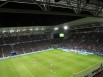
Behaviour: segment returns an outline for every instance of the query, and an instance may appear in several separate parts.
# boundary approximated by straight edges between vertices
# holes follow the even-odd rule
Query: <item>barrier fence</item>
[[[70,77],[92,77],[99,72],[103,70],[103,61],[102,61],[98,63],[97,63],[92,66],[91,66],[84,70],[79,72],[79,73],[73,75]]]

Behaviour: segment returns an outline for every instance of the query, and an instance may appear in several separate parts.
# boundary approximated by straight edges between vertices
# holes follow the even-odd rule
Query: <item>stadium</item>
[[[0,77],[103,77],[103,1],[101,0],[0,0]]]

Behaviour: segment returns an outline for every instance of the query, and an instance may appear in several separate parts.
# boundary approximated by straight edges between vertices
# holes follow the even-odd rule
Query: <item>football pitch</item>
[[[55,50],[49,50],[45,52],[36,53],[34,54],[30,54],[22,56],[15,57],[2,60],[0,60],[0,77],[70,77],[75,73],[77,73],[86,69],[89,67],[90,67],[95,64],[102,61],[103,59],[103,57],[98,56],[94,55],[85,55],[72,52],[64,52],[63,50],[57,49],[53,49]]]

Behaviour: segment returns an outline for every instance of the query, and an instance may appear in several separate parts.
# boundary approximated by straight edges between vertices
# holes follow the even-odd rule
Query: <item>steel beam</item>
[[[0,5],[0,7],[1,7],[7,4],[8,2],[9,1],[5,1],[4,3]]]
[[[80,13],[82,11],[87,11],[91,12],[95,15],[100,15],[98,14],[102,13],[103,7],[102,9],[103,5],[101,5],[103,2],[100,4],[101,3],[96,0],[90,0],[88,4],[88,2],[85,1],[87,0],[68,0],[70,1],[66,0],[65,0],[61,2],[60,1],[56,3],[51,0],[6,0],[9,2],[23,3],[30,4],[35,4],[39,6],[43,11],[47,11],[50,10],[46,7],[57,7],[66,8],[73,9],[76,11],[74,12]],[[99,7],[101,7],[100,9],[99,11]]]
[[[20,13],[33,14],[47,14],[60,15],[73,16],[77,16],[86,17],[90,17],[103,18],[102,16],[94,16],[81,14],[69,13],[65,12],[61,12],[51,11],[50,12],[44,11],[46,12],[37,10],[32,10],[18,9],[12,9],[0,8],[0,13],[4,12],[2,13],[6,12],[7,13]]]

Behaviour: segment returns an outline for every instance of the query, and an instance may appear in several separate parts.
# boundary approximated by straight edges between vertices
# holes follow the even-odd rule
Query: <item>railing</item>
[[[70,77],[86,77],[87,74],[91,74],[87,77],[92,77],[97,73],[92,73],[93,71],[101,67],[102,64],[103,65],[103,61],[100,62],[95,64],[96,65],[91,66],[88,68],[84,70],[79,72],[79,73],[73,75]],[[102,65],[102,68],[101,70],[98,71],[100,71],[103,70],[103,67]]]

